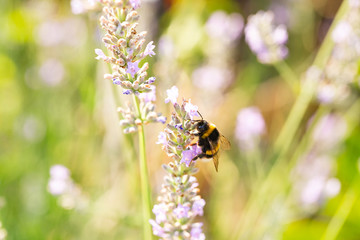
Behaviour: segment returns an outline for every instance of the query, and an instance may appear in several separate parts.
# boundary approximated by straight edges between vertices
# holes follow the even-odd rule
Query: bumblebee
[[[219,132],[215,125],[204,120],[199,112],[198,112],[202,119],[200,120],[195,120],[195,126],[196,132],[193,134],[198,137],[198,141],[196,144],[202,149],[202,153],[198,155],[192,159],[193,161],[199,158],[203,158],[212,159],[217,173],[218,172],[219,158],[219,153],[220,149],[225,150],[229,150],[231,145],[229,141]]]

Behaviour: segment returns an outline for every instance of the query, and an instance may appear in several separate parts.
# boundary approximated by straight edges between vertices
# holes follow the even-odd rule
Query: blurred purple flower
[[[153,85],[150,86],[151,90],[150,92],[146,92],[142,93],[139,94],[139,98],[143,100],[145,103],[150,102],[155,102],[156,100],[156,87]]]
[[[52,87],[59,85],[63,79],[65,74],[65,69],[61,61],[60,61],[56,59],[47,59],[42,65],[39,70],[39,74],[41,77],[44,83]]]
[[[210,37],[222,39],[228,41],[233,41],[240,37],[244,25],[244,21],[242,16],[241,15],[237,13],[233,13],[229,15],[228,15],[223,11],[216,11],[211,15],[206,23],[206,30],[208,34]]]
[[[140,7],[140,5],[141,1],[139,0],[129,0],[130,3],[133,8],[136,9]]]
[[[125,90],[124,89],[122,93],[126,95],[128,95],[132,93],[132,91],[128,89]]]
[[[358,0],[348,0],[349,4],[350,7],[353,8],[360,8],[360,1]]]
[[[169,101],[173,104],[175,104],[177,102],[177,98],[179,93],[178,92],[178,88],[175,86],[171,87],[170,89],[166,90],[167,96],[166,100],[165,98],[165,103],[168,103]]]
[[[176,218],[180,219],[183,218],[187,218],[191,217],[189,215],[190,208],[189,206],[185,206],[181,204],[177,204],[179,205],[173,210],[174,215],[175,213]]]
[[[122,84],[121,83],[120,79],[116,78],[113,78],[113,80],[112,78],[113,84],[118,85]],[[124,92],[123,93],[124,95]]]
[[[128,61],[127,68],[126,72],[130,74],[131,74],[131,75],[134,79],[134,75],[138,72],[140,68],[138,67],[139,61],[135,61],[137,62],[129,62]]]
[[[313,134],[313,140],[317,147],[326,151],[332,149],[344,138],[347,131],[347,124],[343,118],[339,115],[335,114],[328,114],[321,118],[319,122],[315,128]]]
[[[156,144],[161,144],[165,146],[167,145],[167,137],[165,132],[160,132],[158,136],[158,140],[157,140]]]
[[[204,207],[206,203],[204,199],[199,199],[195,201],[194,202],[192,208],[192,213],[193,211],[194,215],[197,215],[202,216],[203,214],[203,207]]]
[[[332,39],[335,43],[339,43],[343,42],[347,40],[351,34],[353,30],[351,25],[346,21],[342,20],[336,26],[331,35]]]
[[[68,184],[66,180],[62,179],[56,179],[51,178],[48,183],[48,190],[51,194],[56,196],[59,195],[63,194],[67,191],[68,187]]]
[[[167,206],[165,203],[159,203],[161,204],[154,205],[153,210],[152,210],[156,217],[156,222],[160,224],[162,222],[166,220]]]
[[[159,237],[165,237],[164,229],[152,219],[150,219],[149,222],[152,226],[153,230],[153,234]]]
[[[51,178],[62,179],[68,179],[70,176],[70,171],[65,166],[58,164],[57,165],[53,165],[50,169],[50,174]]]
[[[240,147],[245,150],[252,150],[255,146],[260,136],[264,134],[266,130],[265,122],[258,108],[254,107],[250,107],[242,109],[238,114],[236,126],[235,133],[237,139],[238,139]]]
[[[204,224],[200,223],[194,223],[193,225],[192,223],[192,228],[190,233],[191,235],[191,236],[190,240],[205,240],[205,236],[203,232],[202,234],[202,225]]]
[[[191,145],[189,150],[186,150],[182,152],[182,158],[180,162],[186,164],[186,166],[189,166],[193,158],[197,156],[202,153],[202,149],[196,144],[192,145]]]
[[[151,57],[156,54],[155,53],[153,50],[155,47],[153,44],[153,41],[152,41],[148,43],[145,49],[144,54],[146,57],[147,55]]]
[[[107,59],[107,57],[101,49],[95,49],[95,53],[97,54],[97,57],[94,58],[98,60],[103,59],[103,60]]]
[[[190,100],[186,103],[185,107],[185,111],[189,114],[190,119],[193,120],[194,117],[199,117],[198,111],[198,107],[195,105],[191,104],[191,100],[189,99]]]
[[[63,194],[67,191],[69,187],[69,183],[71,182],[70,176],[70,172],[65,166],[58,164],[57,165],[53,165],[50,169],[50,179],[48,183],[48,190],[51,194],[55,195],[59,195]]]
[[[288,36],[285,25],[280,25],[275,27],[274,22],[274,15],[271,11],[263,12],[265,11],[260,11],[254,15],[248,16],[248,22],[245,28],[245,39],[249,46],[252,51],[256,54],[258,59],[261,63],[270,64],[275,63],[285,58],[288,54],[288,50],[285,44],[288,40]]]
[[[163,123],[161,124],[165,124],[167,119],[165,116],[161,116],[157,118],[157,121]]]
[[[232,74],[230,70],[228,69],[207,65],[198,68],[193,72],[192,77],[194,84],[199,88],[215,91],[219,91],[219,89],[226,89],[229,85],[232,78]]]
[[[148,80],[148,84],[151,84],[155,82],[156,78],[154,77],[150,77]]]

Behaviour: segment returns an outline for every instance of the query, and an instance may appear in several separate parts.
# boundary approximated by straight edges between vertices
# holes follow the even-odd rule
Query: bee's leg
[[[191,162],[197,160],[198,158],[202,158],[205,157],[205,154],[202,153],[194,157],[191,161]]]

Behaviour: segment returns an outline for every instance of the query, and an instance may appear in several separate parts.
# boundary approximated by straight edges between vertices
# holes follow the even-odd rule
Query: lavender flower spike
[[[199,192],[197,179],[193,175],[197,170],[195,166],[196,161],[191,160],[201,152],[201,148],[197,145],[190,145],[194,137],[191,133],[194,129],[194,125],[191,116],[192,112],[196,107],[189,102],[184,100],[180,106],[176,101],[173,103],[176,111],[172,114],[171,120],[164,132],[160,134],[159,139],[157,143],[162,144],[165,151],[174,161],[162,167],[168,172],[164,179],[164,183],[161,191],[162,195],[158,197],[159,204],[154,205],[153,212],[155,215],[155,220],[150,220],[153,230],[154,235],[161,237],[163,239],[175,239],[204,240],[205,236],[201,228],[203,223],[199,222],[195,222],[195,217],[203,215],[203,209],[205,205],[205,200],[198,195]],[[171,93],[167,95],[173,96]]]
[[[245,39],[249,46],[252,51],[256,54],[258,59],[261,63],[268,64],[273,64],[278,62],[286,57],[288,53],[288,49],[285,45],[288,39],[288,35],[286,29],[284,25],[275,26],[274,21],[274,15],[271,11],[263,12],[265,11],[260,11],[254,15],[248,16],[248,22],[245,28]]]

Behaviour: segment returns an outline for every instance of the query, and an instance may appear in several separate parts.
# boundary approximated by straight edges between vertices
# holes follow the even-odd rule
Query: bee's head
[[[209,125],[207,121],[203,120],[198,120],[196,124],[196,128],[198,132],[203,132],[207,130],[208,126]]]

